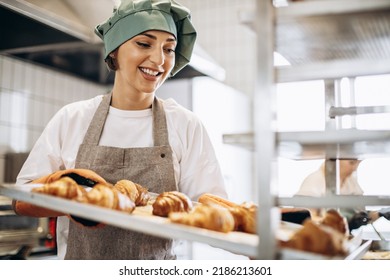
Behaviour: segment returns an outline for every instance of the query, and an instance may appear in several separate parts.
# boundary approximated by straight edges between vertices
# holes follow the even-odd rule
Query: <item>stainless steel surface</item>
[[[390,251],[390,241],[382,240],[375,240],[371,242],[370,250],[377,251]]]
[[[320,208],[337,208],[341,206],[347,208],[354,208],[368,206],[390,206],[390,196],[373,196],[343,195],[328,195],[324,197],[295,196],[293,197],[278,197],[277,200],[278,205],[285,206],[291,206],[313,208],[313,207]]]
[[[357,76],[378,75],[390,73],[390,59],[385,57],[381,60],[359,59],[350,60],[348,59],[341,59],[334,61],[312,62],[308,64],[289,66],[279,66],[275,68],[277,80],[280,83],[301,81],[310,80],[335,79],[351,76]]]
[[[290,62],[291,66],[276,67],[276,77],[278,82],[286,82],[323,79],[333,79],[345,77],[384,74],[390,72],[390,33],[390,2],[386,0],[377,0],[373,1],[357,0],[342,1],[332,0],[324,0],[320,1],[304,1],[291,3],[287,6],[275,8],[276,18],[276,44],[275,51],[279,53]],[[251,11],[239,13],[241,22],[250,26],[251,30],[255,30],[256,13]]]
[[[375,232],[379,237],[382,241],[385,241],[386,239],[377,229],[374,224],[375,223],[370,223],[371,227],[373,228]]]
[[[97,41],[97,36],[94,35],[93,29],[87,26],[76,20],[78,16],[74,15],[71,19],[65,17],[66,13],[64,13],[64,5],[58,6],[58,10],[57,13],[52,12],[44,7],[31,3],[28,1],[2,0],[0,4],[1,5],[25,16],[33,19],[53,28],[75,37],[83,41],[92,43]],[[62,1],[52,1],[59,3]],[[44,4],[46,1],[40,1]]]
[[[359,159],[378,157],[388,157],[390,153],[390,131],[384,130],[369,130],[346,129],[342,130],[316,131],[276,132],[275,133],[277,144],[277,156],[286,158],[299,160],[312,159],[337,158],[346,159]],[[238,146],[249,150],[254,151],[253,132],[238,134],[224,134],[223,139],[224,143]]]
[[[346,256],[327,256],[313,253],[300,251],[291,249],[281,249],[279,255],[280,253],[280,259],[285,260],[358,260],[362,258],[363,256],[370,248],[371,241],[364,241],[359,247],[350,253]]]
[[[388,47],[390,40],[389,32],[390,28],[390,4],[383,2],[375,7],[374,6],[382,1],[370,1],[373,9],[369,11],[363,9],[345,12],[341,10],[337,13],[333,12],[325,13],[326,9],[318,3],[312,1],[306,3],[305,8],[299,4],[286,7],[280,8],[278,16],[276,49],[283,56],[293,65],[306,64],[317,62],[336,61],[340,59],[345,59],[352,60],[359,59],[376,60],[379,62],[383,59],[390,59],[390,51]],[[344,4],[348,2],[351,7],[361,5],[363,1],[328,1],[323,1],[322,5],[327,4],[337,6],[342,2]],[[323,13],[319,14],[310,14],[310,8],[321,9]],[[302,9],[303,12],[293,15],[294,7],[298,10]],[[338,69],[334,69],[336,73]]]
[[[68,0],[52,1],[48,0],[6,0],[0,2],[0,24],[13,26],[13,29],[4,29],[2,34],[7,40],[0,40],[0,54],[10,55],[50,67],[101,84],[113,84],[113,72],[108,70],[104,62],[104,47],[102,42],[94,33],[94,27],[110,16],[114,6],[115,1],[109,0],[84,1]],[[209,76],[223,82],[226,75],[225,70],[198,45],[196,45],[191,61],[188,65],[171,79],[188,78],[202,76]]]
[[[278,217],[275,212],[275,195],[272,191],[271,181],[272,167],[272,163],[274,156],[274,145],[275,147],[274,134],[271,126],[274,116],[272,111],[275,95],[275,89],[273,85],[275,78],[273,72],[267,70],[273,67],[273,41],[274,43],[273,9],[271,1],[256,1],[256,11],[257,15],[255,23],[255,28],[258,33],[265,36],[257,36],[257,61],[262,63],[257,64],[257,74],[255,87],[255,91],[253,96],[254,128],[254,141],[255,159],[257,166],[254,178],[259,205],[257,218],[258,232],[261,237],[256,256],[257,259],[275,259],[277,251],[276,246],[275,231],[275,223]]]
[[[339,163],[337,160],[333,159],[326,159],[325,162],[325,180],[326,194],[329,195],[336,195],[340,194],[340,184],[339,167]]]
[[[389,113],[390,113],[390,106],[362,106],[342,107],[338,107],[332,106],[329,110],[329,116],[330,118],[334,118],[338,116],[351,115],[368,114]]]
[[[358,260],[362,259],[363,256],[369,251],[372,241],[368,240],[365,241],[364,240],[361,246],[360,246],[345,258],[347,260]]]

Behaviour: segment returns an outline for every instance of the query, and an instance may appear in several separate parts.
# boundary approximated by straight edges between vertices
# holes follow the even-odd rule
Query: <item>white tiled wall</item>
[[[256,76],[256,61],[254,57],[256,53],[256,38],[254,33],[248,27],[240,23],[238,15],[240,11],[253,11],[257,0],[179,0],[179,2],[187,7],[191,10],[193,23],[198,32],[197,43],[220,65],[226,70],[226,84],[250,96],[252,95],[254,88],[254,83]]]
[[[63,106],[68,103],[83,99],[87,99],[103,93],[107,90],[104,86],[99,85],[65,74],[61,73],[33,64],[6,56],[0,56],[0,155],[10,151],[15,152],[25,152],[30,150],[45,126],[52,116]]]

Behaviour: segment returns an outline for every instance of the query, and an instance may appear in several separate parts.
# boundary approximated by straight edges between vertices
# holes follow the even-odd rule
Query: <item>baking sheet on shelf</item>
[[[361,232],[358,233],[349,240],[345,242],[345,248],[347,252],[346,255],[340,255],[332,256],[319,254],[305,251],[288,248],[282,248],[279,255],[280,259],[287,260],[350,260],[361,259],[366,253],[369,249],[372,241],[367,240],[363,240]],[[286,240],[287,238],[292,236],[293,232],[293,230],[281,240]]]
[[[73,201],[43,194],[36,193],[32,193],[31,189],[39,185],[24,185],[18,186],[10,184],[0,185],[0,194],[11,198],[25,201],[50,208],[59,211],[98,221],[123,228],[161,237],[182,239],[205,243],[218,248],[224,249],[233,253],[249,256],[255,256],[257,252],[258,235],[239,232],[222,233],[210,230],[178,224],[172,223],[166,218],[152,215],[152,207],[151,203],[142,207],[138,207],[130,214],[105,208]],[[281,249],[281,259],[334,259],[333,257],[325,256],[301,251],[286,249]],[[277,240],[285,240],[291,237],[295,232],[301,228],[301,225],[281,221],[276,233]],[[342,256],[335,259],[346,258]],[[153,198],[157,194],[152,194]],[[358,243],[356,247],[360,247]],[[351,251],[356,251],[355,248]]]
[[[234,253],[249,256],[255,256],[258,242],[258,235],[250,234],[240,232],[222,233],[205,229],[178,224],[171,223],[168,219],[161,217],[151,215],[151,205],[143,207],[137,207],[135,211],[131,214],[126,213],[92,205],[77,202],[48,195],[30,192],[32,188],[38,186],[26,185],[19,186],[11,184],[0,185],[0,194],[11,198],[20,200],[46,207],[51,209],[89,219],[96,220],[107,224],[156,236],[177,239],[190,240],[208,244]]]

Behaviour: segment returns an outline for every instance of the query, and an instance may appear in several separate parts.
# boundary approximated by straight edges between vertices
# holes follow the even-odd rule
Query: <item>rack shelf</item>
[[[257,235],[239,232],[221,233],[215,231],[171,223],[168,219],[152,215],[143,208],[137,207],[133,214],[129,214],[100,207],[81,203],[64,199],[43,194],[34,193],[30,192],[32,185],[23,185],[19,186],[11,184],[0,185],[0,194],[11,198],[28,202],[36,205],[45,207],[65,213],[74,215],[88,219],[97,220],[100,222],[123,228],[161,237],[196,241],[227,250],[231,252],[248,256],[255,256],[258,239]]]
[[[390,154],[390,131],[378,130],[365,130],[350,129],[346,130],[318,131],[282,132],[275,133],[276,156],[290,159],[301,160],[333,158],[340,158],[349,159],[353,158],[358,159],[378,157],[388,157]],[[223,138],[225,144],[230,144],[254,151],[254,133],[244,133],[242,134],[226,134]]]
[[[262,221],[263,228],[259,230],[260,241],[256,255],[261,259],[272,259],[279,255],[274,240],[272,208],[279,206],[318,207],[322,208],[335,207],[381,206],[390,204],[390,197],[366,196],[339,196],[330,194],[321,198],[303,197],[277,197],[274,190],[273,163],[279,157],[301,160],[310,159],[361,159],[369,157],[388,157],[390,153],[390,131],[347,129],[336,129],[334,117],[351,113],[334,106],[335,98],[335,87],[330,87],[330,81],[347,77],[386,74],[390,73],[390,1],[384,0],[365,1],[361,0],[286,1],[286,6],[273,6],[277,1],[258,1],[256,11],[239,13],[241,22],[249,26],[255,33],[257,37],[258,73],[255,92],[253,97],[254,125],[253,131],[246,133],[224,135],[224,143],[243,147],[254,152],[256,165],[255,181],[259,196],[259,203],[264,206],[260,210],[258,219]],[[274,105],[275,83],[306,81],[308,80],[328,80],[325,87],[326,105],[332,115],[332,121],[328,116],[324,131],[279,132],[274,130],[272,125],[275,121]],[[284,57],[291,65],[275,67],[272,58],[275,51]],[[366,107],[358,109],[348,108],[354,114],[376,113],[377,108]],[[331,192],[338,180],[331,180],[337,173],[326,173],[327,188]],[[387,112],[388,108],[380,107],[381,112]],[[293,256],[283,254],[288,258]]]
[[[165,218],[151,215],[148,206],[144,207],[137,207],[135,211],[131,214],[91,205],[85,204],[48,195],[36,193],[30,191],[34,185],[24,185],[4,184],[0,186],[0,194],[15,199],[21,200],[65,213],[97,221],[130,230],[141,232],[155,236],[162,237],[200,242],[235,253],[250,256],[256,256],[257,247],[259,242],[258,235],[239,232],[221,233],[209,230],[177,224],[171,223]],[[356,237],[354,243],[357,242],[352,250],[345,256],[328,256],[286,249],[280,249],[281,259],[356,259],[359,254],[365,253],[368,249],[367,244],[361,241],[361,237]],[[283,222],[278,227],[278,236],[282,239],[296,230],[301,226]],[[4,241],[8,236],[4,236]]]

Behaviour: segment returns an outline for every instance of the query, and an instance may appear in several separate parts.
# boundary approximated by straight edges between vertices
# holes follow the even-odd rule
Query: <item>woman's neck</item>
[[[111,105],[113,107],[122,110],[143,110],[151,107],[154,99],[154,93],[133,93],[130,89],[124,90],[119,87],[114,85],[112,96]]]

